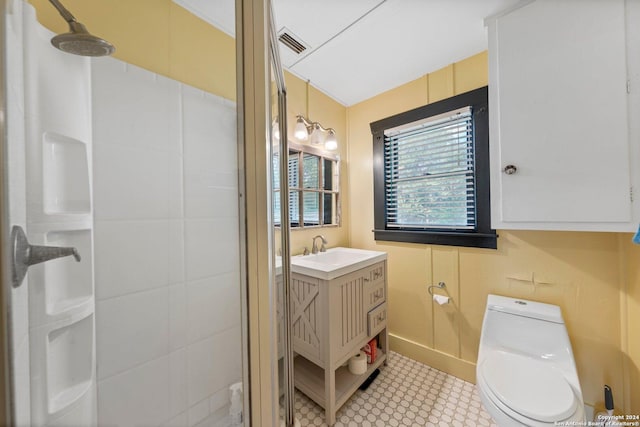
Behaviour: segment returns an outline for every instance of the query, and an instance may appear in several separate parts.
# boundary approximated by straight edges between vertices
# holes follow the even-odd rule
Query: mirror
[[[314,227],[335,226],[340,225],[339,170],[339,156],[321,149],[310,146],[289,142],[289,205],[290,225],[292,230]],[[274,153],[272,170],[274,175],[274,195],[273,199],[274,207],[274,221],[276,226],[280,226],[280,199],[281,195],[277,178],[278,164],[279,158],[278,153]]]

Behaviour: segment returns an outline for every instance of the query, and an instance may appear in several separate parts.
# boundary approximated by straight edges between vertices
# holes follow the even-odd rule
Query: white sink
[[[293,272],[321,279],[328,280],[353,272],[381,261],[387,258],[386,252],[374,251],[359,249],[338,247],[329,249],[325,252],[311,255],[300,255],[291,258],[291,270]]]

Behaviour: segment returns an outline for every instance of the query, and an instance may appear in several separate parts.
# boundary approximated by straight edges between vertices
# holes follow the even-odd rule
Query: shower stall
[[[68,0],[63,8],[57,0],[2,0],[2,152],[3,160],[2,265],[6,419],[16,426],[181,426],[273,425],[277,416],[275,273],[269,202],[271,162],[266,158],[269,116],[267,39],[258,29],[269,25],[268,2],[241,0],[219,13],[235,26],[235,38],[199,21],[174,2],[86,1]],[[230,388],[237,390],[244,390],[242,414],[230,406]],[[122,57],[89,57],[112,51],[111,42]],[[66,19],[71,31],[57,36],[49,27],[63,28]],[[210,73],[213,59],[226,73]],[[102,37],[91,36],[73,15]]]

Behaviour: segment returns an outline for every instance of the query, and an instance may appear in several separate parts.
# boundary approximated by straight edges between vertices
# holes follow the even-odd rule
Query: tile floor
[[[358,390],[336,414],[336,427],[375,426],[385,427],[402,426],[452,426],[456,427],[497,426],[488,413],[484,410],[474,385],[391,351],[388,366],[382,369],[380,374],[366,391]],[[295,412],[302,426],[326,426],[323,410],[303,394],[296,390]]]

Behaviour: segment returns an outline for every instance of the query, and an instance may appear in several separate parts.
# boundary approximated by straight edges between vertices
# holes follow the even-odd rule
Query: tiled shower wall
[[[234,103],[111,58],[95,60],[92,65],[94,164],[96,315],[98,399],[98,425],[131,426],[135,425],[208,426],[222,422],[227,413],[228,385],[241,380],[241,355],[236,117]]]

